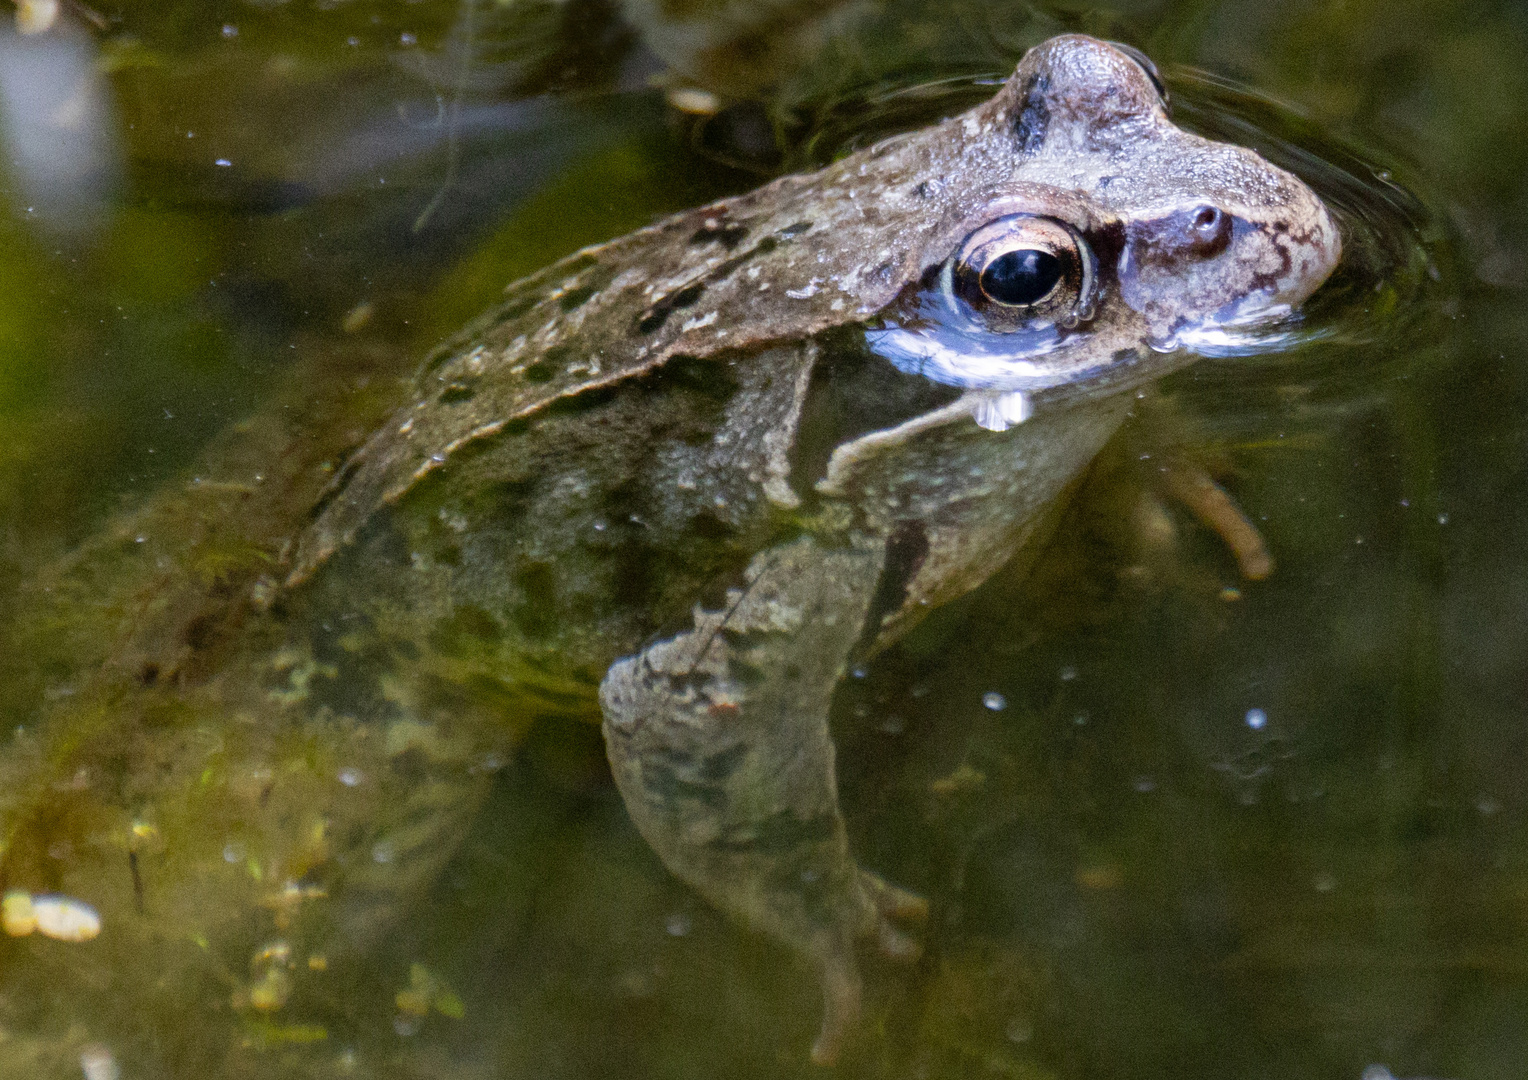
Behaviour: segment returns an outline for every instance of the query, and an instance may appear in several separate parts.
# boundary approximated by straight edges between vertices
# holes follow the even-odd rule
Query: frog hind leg
[[[854,949],[856,938],[873,935],[892,955],[916,955],[916,948],[889,925],[889,919],[917,915],[921,901],[861,870],[853,860],[838,803],[828,716],[833,690],[860,635],[884,562],[883,545],[828,547],[807,536],[757,555],[721,611],[695,610],[693,628],[612,665],[600,688],[607,751],[618,787],[639,831],[671,870],[715,904],[809,957],[819,972],[826,1000],[823,1029],[813,1049],[813,1061],[831,1063],[858,1020],[861,990]]]

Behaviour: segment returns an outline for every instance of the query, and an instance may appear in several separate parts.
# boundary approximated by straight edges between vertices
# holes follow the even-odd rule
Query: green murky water
[[[279,547],[289,508],[394,401],[421,350],[490,303],[505,283],[571,250],[966,106],[1038,39],[1072,29],[1138,44],[1165,69],[1180,123],[1254,146],[1307,178],[1344,216],[1351,264],[1312,309],[1310,341],[1278,355],[1206,362],[1170,382],[1179,431],[1260,525],[1279,565],[1268,582],[1245,584],[1217,539],[1148,491],[1136,447],[1111,450],[1034,578],[998,577],[851,679],[835,711],[844,804],[860,858],[933,903],[920,963],[870,967],[865,1034],[836,1072],[849,1076],[1515,1078],[1528,1074],[1528,561],[1528,64],[1528,11],[1508,3],[1134,3],[1111,8],[978,3],[672,5],[684,27],[643,3],[281,2],[67,6],[50,33],[0,40],[0,610],[5,611],[2,884],[101,903],[105,927],[87,944],[0,936],[0,1077],[678,1077],[803,1075],[819,1008],[815,980],[781,949],[721,918],[670,877],[628,824],[593,724],[549,720],[482,769],[481,808],[459,819],[383,931],[341,927],[352,948],[281,950],[326,898],[284,892],[240,817],[289,761],[322,759],[324,738],[278,744],[198,723],[196,694],[166,691],[143,736],[114,738],[109,697],[61,744],[46,722],[87,686],[82,670],[133,662],[136,633],[193,578],[207,596]],[[184,798],[135,804],[94,797],[156,773],[183,778]],[[664,87],[708,87],[722,112],[701,120],[666,105]],[[157,882],[199,880],[166,912]],[[298,794],[289,817],[329,849]],[[89,768],[56,767],[93,739]],[[754,19],[769,30],[728,45]]]

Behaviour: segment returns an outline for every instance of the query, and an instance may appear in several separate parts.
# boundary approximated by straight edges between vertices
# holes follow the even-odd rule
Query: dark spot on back
[[[638,333],[647,334],[655,332],[663,325],[672,309],[666,306],[655,306],[642,314],[639,318],[637,325]]]
[[[728,252],[734,249],[748,236],[748,229],[743,225],[709,218],[690,238],[690,243],[697,245],[718,241]]]
[[[672,307],[676,309],[686,308],[694,305],[705,291],[706,285],[704,281],[700,281],[685,287],[672,295],[671,302]]]
[[[650,333],[660,328],[674,310],[694,306],[706,289],[706,281],[702,279],[694,282],[658,300],[641,315],[638,322],[638,329],[642,334]]]
[[[604,406],[614,399],[618,393],[618,388],[606,386],[594,389],[585,389],[571,395],[558,398],[547,406],[546,413],[551,416],[579,415]]]
[[[1036,153],[1044,143],[1050,117],[1048,105],[1045,96],[1049,88],[1050,82],[1048,75],[1036,74],[1027,81],[1022,92],[1022,104],[1014,129],[1019,151],[1025,154]]]
[[[471,400],[475,395],[475,390],[472,386],[459,382],[453,382],[442,391],[438,399],[441,404],[454,404]]]
[[[597,290],[594,285],[590,284],[570,290],[559,298],[559,307],[564,312],[570,312],[579,307],[591,297]]]
[[[533,383],[544,383],[550,381],[554,375],[554,368],[544,360],[527,366],[524,370],[523,375],[526,380]]]
[[[674,310],[691,306],[696,303],[708,285],[725,280],[739,268],[754,258],[775,251],[782,239],[787,241],[811,228],[812,222],[799,222],[779,231],[775,236],[766,236],[751,248],[726,260],[704,275],[672,293],[657,300],[638,317],[636,329],[641,334],[650,334],[662,327]]]

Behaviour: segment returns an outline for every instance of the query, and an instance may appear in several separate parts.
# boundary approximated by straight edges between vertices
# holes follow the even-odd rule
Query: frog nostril
[[[1219,208],[1211,205],[1202,205],[1191,213],[1189,221],[1189,248],[1200,257],[1210,257],[1218,254],[1228,246],[1232,232],[1232,217]]]

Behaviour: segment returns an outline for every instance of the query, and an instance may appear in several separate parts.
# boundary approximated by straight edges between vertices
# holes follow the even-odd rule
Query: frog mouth
[[[990,344],[953,331],[944,333],[930,329],[910,329],[894,324],[864,331],[869,348],[905,373],[920,375],[938,383],[962,388],[1010,391],[1040,390],[1081,380],[1111,365],[1109,360],[1079,364],[1066,362],[1066,334],[1054,327],[1003,335],[986,335],[994,340]]]
[[[1285,351],[1310,339],[1311,335],[1292,304],[1271,296],[1259,296],[1242,299],[1214,317],[1177,328],[1167,336],[1149,338],[1147,344],[1154,352],[1167,353],[1183,350],[1207,358],[1226,358]]]

